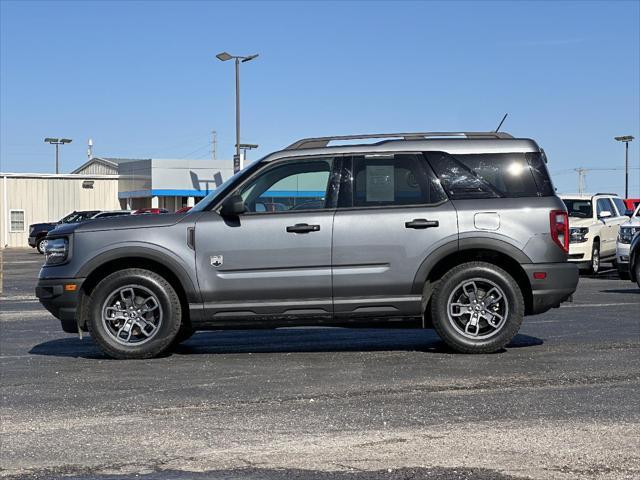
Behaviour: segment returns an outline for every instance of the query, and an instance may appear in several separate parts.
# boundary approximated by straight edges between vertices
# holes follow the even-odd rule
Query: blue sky
[[[261,144],[253,159],[307,136],[371,132],[494,129],[505,111],[510,114],[503,129],[519,136],[534,138],[546,149],[558,191],[576,191],[577,177],[572,168],[622,168],[624,163],[623,146],[612,139],[625,133],[640,137],[640,1],[505,2],[208,2],[36,2],[3,0],[0,4],[0,171],[49,172],[55,167],[53,147],[43,143],[44,136],[65,136],[75,141],[62,149],[62,170],[69,171],[86,160],[86,142],[91,136],[98,156],[177,158],[210,158],[211,129],[218,132],[218,158],[231,158],[234,141],[233,66],[216,60],[215,54],[224,50],[240,55],[259,53],[259,58],[242,66],[242,142]],[[592,171],[587,176],[588,190],[623,192],[623,171]],[[640,197],[640,138],[631,144],[631,193]]]

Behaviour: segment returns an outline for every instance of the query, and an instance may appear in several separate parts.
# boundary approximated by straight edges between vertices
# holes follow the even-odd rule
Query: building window
[[[25,214],[24,210],[9,210],[10,216],[10,232],[24,232],[25,228]]]

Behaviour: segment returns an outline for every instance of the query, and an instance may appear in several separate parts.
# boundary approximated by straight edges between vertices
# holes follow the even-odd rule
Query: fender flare
[[[499,239],[488,237],[474,237],[472,238],[462,238],[456,241],[452,241],[439,247],[426,257],[418,269],[414,278],[412,290],[412,294],[422,294],[425,283],[434,267],[444,258],[452,254],[458,253],[470,250],[486,250],[498,252],[511,258],[520,264],[532,263],[531,259],[518,248],[507,242]]]
[[[77,276],[81,278],[86,278],[92,274],[95,270],[108,263],[114,261],[132,257],[150,260],[160,264],[173,273],[179,281],[189,303],[197,303],[201,302],[199,290],[188,272],[188,269],[179,258],[172,254],[168,251],[156,245],[129,245],[131,244],[110,248],[97,255],[83,265],[78,272]]]

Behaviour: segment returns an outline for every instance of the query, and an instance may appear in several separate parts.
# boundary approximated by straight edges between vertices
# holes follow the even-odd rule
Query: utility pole
[[[578,192],[581,196],[583,194],[585,189],[586,189],[585,184],[586,172],[587,174],[588,169],[584,168],[575,168],[577,169],[573,169],[578,173]]]
[[[212,132],[212,159],[213,161],[217,160],[217,133],[214,129]]]
[[[93,140],[90,138],[88,141],[88,145],[87,154],[88,160],[91,160],[93,157]]]

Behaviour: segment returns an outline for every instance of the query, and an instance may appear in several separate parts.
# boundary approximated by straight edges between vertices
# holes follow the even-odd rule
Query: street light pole
[[[62,138],[61,139],[48,137],[44,139],[44,142],[55,145],[56,170],[56,174],[59,174],[59,146],[64,144],[71,143],[72,139]]]
[[[241,149],[240,144],[240,62],[244,63],[252,60],[259,56],[255,54],[247,56],[233,56],[226,52],[223,52],[215,56],[221,61],[227,61],[233,59],[235,60],[236,107],[236,137],[234,161],[234,173],[236,173],[244,167],[240,153]]]
[[[628,173],[629,168],[628,163],[628,151],[629,143],[635,138],[629,135],[627,136],[623,136],[615,137],[615,140],[620,141],[625,143],[625,199],[629,198],[628,185],[629,184]]]
[[[236,171],[236,163],[234,160],[234,173],[236,173],[243,168],[243,163],[242,159],[240,155],[240,67],[240,59],[236,57],[235,60],[235,69],[236,91],[236,154],[238,167]]]

